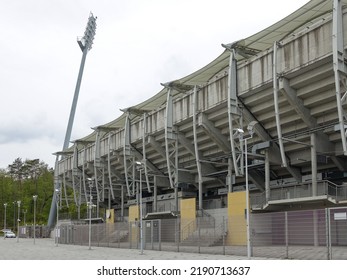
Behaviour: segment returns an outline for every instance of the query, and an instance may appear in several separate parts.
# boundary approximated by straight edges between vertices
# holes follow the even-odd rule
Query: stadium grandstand
[[[246,245],[248,238],[236,235],[235,227],[244,236],[249,225],[245,216],[251,213],[253,226],[260,225],[256,218],[269,214],[304,210],[345,209],[334,217],[344,221],[347,204],[347,143],[346,139],[347,127],[347,66],[346,53],[347,31],[346,25],[347,17],[346,0],[312,0],[291,14],[267,28],[247,38],[231,43],[222,45],[220,55],[204,67],[185,77],[170,81],[161,81],[163,89],[144,102],[121,110],[123,114],[116,119],[93,128],[90,134],[80,139],[75,139],[68,149],[57,152],[55,183],[60,186],[59,203],[77,206],[75,220],[88,221],[85,205],[93,203],[93,222],[115,223],[123,221],[129,224],[142,218],[146,221],[180,220],[181,240],[194,231],[183,233],[183,229],[200,217],[212,217],[215,224],[222,224],[221,215],[229,222],[225,228],[226,244]],[[312,214],[315,244],[320,242],[321,230],[317,225],[320,215]],[[267,219],[260,218],[268,228],[274,224]],[[347,233],[347,225],[345,221],[342,231]],[[262,228],[259,233],[270,234]],[[251,227],[253,234],[258,229]]]

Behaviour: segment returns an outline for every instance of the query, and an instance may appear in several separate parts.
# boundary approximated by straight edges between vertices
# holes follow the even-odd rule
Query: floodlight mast
[[[96,26],[96,21],[97,17],[94,17],[92,13],[90,13],[87,24],[85,32],[83,37],[77,37],[77,41],[82,51],[82,57],[79,71],[76,85],[73,99],[70,112],[67,128],[64,141],[63,148],[64,152],[69,146],[74,119],[76,110],[79,93],[83,74],[86,57],[88,52],[92,47],[95,34]],[[54,191],[48,222],[48,227],[52,228],[54,224],[57,209],[56,208],[56,191]],[[57,180],[57,162],[56,160],[55,173],[55,180],[54,184],[55,184],[54,190],[60,190],[59,184]],[[57,155],[58,160],[59,155]]]
[[[81,38],[77,37],[77,41],[83,53],[81,62],[77,81],[74,96],[69,118],[67,129],[64,142],[63,151],[68,148],[70,141],[73,123],[80,89],[82,78],[86,57],[88,52],[92,47],[93,42],[95,34],[96,26],[96,16],[95,18],[91,12],[90,14],[86,29],[83,37]]]

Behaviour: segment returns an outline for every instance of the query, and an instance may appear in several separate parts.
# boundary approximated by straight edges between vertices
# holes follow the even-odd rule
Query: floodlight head
[[[93,42],[95,34],[96,26],[96,21],[97,17],[94,17],[92,13],[90,13],[86,29],[82,38],[78,38],[77,41],[82,51],[86,50],[84,49],[90,50],[92,47]]]
[[[247,129],[250,135],[253,135],[254,133],[254,126],[259,122],[255,121],[252,121],[248,124]]]
[[[241,142],[244,134],[244,130],[242,128],[238,128],[233,130],[236,132],[234,132],[233,137],[238,137],[240,140]]]

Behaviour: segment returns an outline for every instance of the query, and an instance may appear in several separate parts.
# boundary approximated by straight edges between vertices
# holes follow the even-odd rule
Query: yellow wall
[[[130,206],[129,207],[129,222],[132,222],[139,219],[139,206],[137,205],[132,205]]]
[[[135,222],[135,221],[139,221],[139,206],[137,205],[131,205],[129,208],[129,222],[132,222],[131,235],[131,240],[132,242],[136,242],[138,238],[139,234],[139,228]]]
[[[190,234],[196,230],[196,198],[192,198],[188,199],[183,199],[180,201],[181,217],[181,239],[182,241],[187,238]]]
[[[245,212],[246,206],[246,191],[240,192],[228,193],[228,226],[227,245],[247,245],[246,217]]]

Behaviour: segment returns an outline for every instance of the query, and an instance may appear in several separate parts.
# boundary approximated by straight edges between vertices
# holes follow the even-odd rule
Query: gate
[[[161,220],[157,219],[158,220],[147,220],[143,221],[144,231],[144,249],[156,250],[161,251]]]

